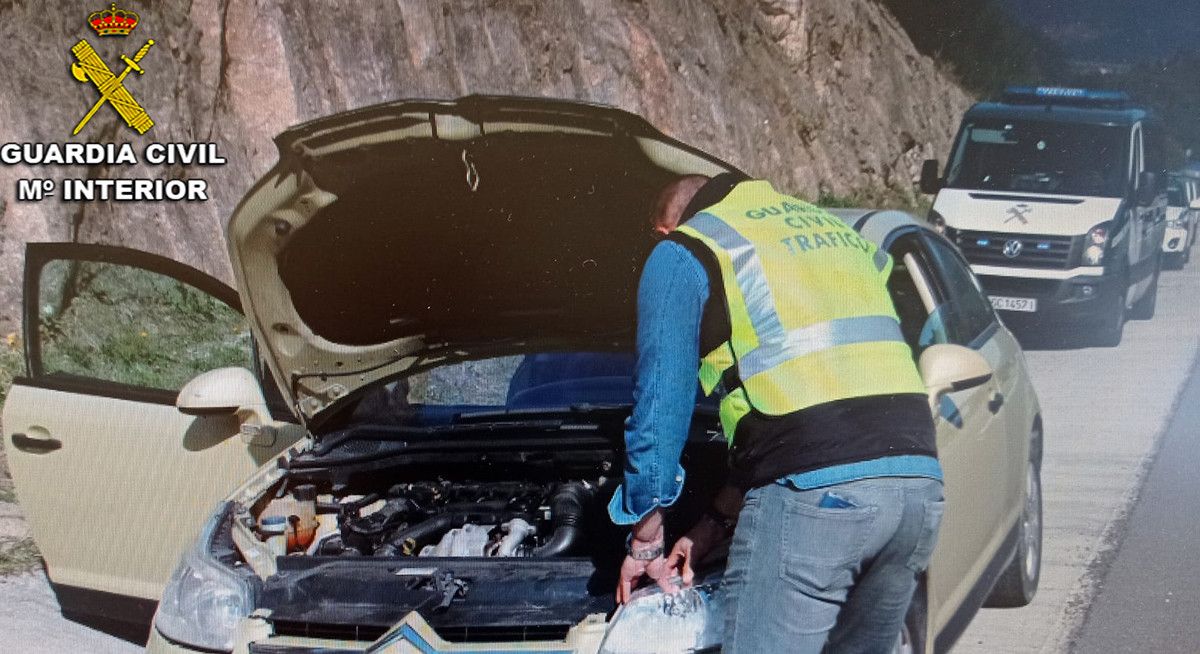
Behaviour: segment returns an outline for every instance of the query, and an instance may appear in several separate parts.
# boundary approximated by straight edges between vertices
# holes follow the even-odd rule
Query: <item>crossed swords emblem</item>
[[[85,39],[73,46],[72,51],[78,61],[71,64],[71,71],[74,78],[81,82],[91,82],[100,93],[100,97],[74,128],[73,134],[77,135],[104,104],[110,103],[129,126],[143,134],[153,126],[154,122],[124,86],[123,81],[131,71],[142,75],[145,71],[138,65],[155,43],[151,38],[132,58],[124,55],[120,58],[127,64],[125,70],[118,75],[114,74]]]

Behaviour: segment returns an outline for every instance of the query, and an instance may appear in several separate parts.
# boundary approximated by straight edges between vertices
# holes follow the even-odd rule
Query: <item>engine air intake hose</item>
[[[530,554],[534,557],[548,557],[561,556],[574,547],[582,532],[580,525],[586,505],[591,498],[593,492],[578,481],[561,485],[555,492],[550,501],[551,517],[553,528],[552,534],[545,544],[532,550]]]

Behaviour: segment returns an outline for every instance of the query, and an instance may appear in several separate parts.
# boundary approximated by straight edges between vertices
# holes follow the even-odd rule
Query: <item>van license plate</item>
[[[1030,298],[1021,298],[997,296],[990,296],[989,298],[994,308],[998,310],[1026,312],[1036,312],[1037,308],[1037,300]]]

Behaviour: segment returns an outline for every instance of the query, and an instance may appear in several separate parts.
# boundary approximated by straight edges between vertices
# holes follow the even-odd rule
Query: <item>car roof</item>
[[[891,234],[899,229],[907,227],[915,227],[928,230],[928,225],[908,212],[900,210],[888,210],[857,208],[832,208],[826,210],[850,225],[864,237],[872,241],[878,246],[882,246]]]
[[[980,119],[1019,120],[1104,125],[1131,126],[1138,122],[1151,119],[1150,111],[1140,107],[1120,108],[1101,108],[1046,104],[1014,104],[999,102],[981,102],[968,109],[963,121]]]

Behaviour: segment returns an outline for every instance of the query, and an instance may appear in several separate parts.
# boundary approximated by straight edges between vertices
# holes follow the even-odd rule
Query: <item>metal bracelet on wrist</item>
[[[641,561],[648,561],[653,560],[662,556],[665,550],[664,543],[660,542],[650,547],[635,549],[631,543],[627,550],[627,554],[631,559]]]

